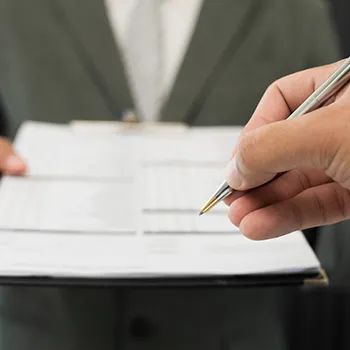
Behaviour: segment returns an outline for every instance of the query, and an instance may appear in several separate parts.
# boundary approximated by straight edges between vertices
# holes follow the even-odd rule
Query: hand
[[[252,239],[266,239],[280,236],[301,229],[334,223],[350,218],[350,88],[345,87],[323,107],[304,116],[290,120],[285,120],[340,64],[339,62],[333,65],[311,69],[288,76],[277,81],[268,88],[248,124],[244,129],[231,161],[228,166],[227,181],[232,188],[248,192],[234,195],[225,202],[230,205],[229,216],[232,223],[239,227],[243,234]]]
[[[26,170],[26,165],[14,151],[11,144],[7,139],[0,137],[0,172],[9,175],[23,175]]]

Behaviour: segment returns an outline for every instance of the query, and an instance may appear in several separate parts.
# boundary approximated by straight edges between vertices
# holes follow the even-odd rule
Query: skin
[[[246,126],[236,147],[233,152],[233,158],[228,166],[227,181],[231,187],[242,192],[233,195],[225,201],[229,206],[229,218],[234,225],[238,226],[244,235],[251,239],[260,240],[281,236],[296,230],[336,223],[350,218],[350,89],[347,85],[323,107],[301,117],[290,120],[285,119],[343,62],[338,62],[331,65],[306,70],[283,78],[273,83],[266,91],[249,122]]]
[[[233,152],[233,158],[228,167],[227,181],[231,187],[239,191],[228,198],[226,202],[229,206],[229,219],[250,239],[259,240],[277,237],[296,230],[339,222],[350,218],[350,88],[345,87],[323,107],[302,117],[291,120],[285,120],[342,62],[303,71],[283,78],[273,83],[266,91],[249,122],[244,129],[238,143]],[[5,138],[0,138],[0,172],[11,175],[23,175],[28,167]],[[232,173],[232,168],[236,169],[235,178]]]
[[[22,175],[26,172],[27,167],[24,161],[17,155],[10,142],[6,138],[0,137],[0,172],[1,172],[7,175]]]

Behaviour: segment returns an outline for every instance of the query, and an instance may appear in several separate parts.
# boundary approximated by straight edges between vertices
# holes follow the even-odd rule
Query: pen
[[[320,107],[346,84],[350,78],[350,56],[341,65],[329,78],[306,99],[287,119],[291,119],[303,115]],[[234,190],[224,181],[217,190],[210,198],[201,209],[199,215],[201,215],[207,212],[217,204],[232,194]]]

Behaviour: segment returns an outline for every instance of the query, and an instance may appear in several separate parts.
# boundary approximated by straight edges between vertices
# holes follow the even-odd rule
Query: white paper
[[[76,134],[66,126],[54,126],[51,124],[33,122],[23,124],[16,139],[15,144],[16,149],[28,165],[28,176],[34,176],[62,178],[68,178],[77,177],[82,179],[101,178],[117,178],[124,179],[133,177],[135,170],[133,167],[136,163],[136,153],[137,142],[132,136],[114,135],[94,135]]]
[[[183,165],[192,164],[202,166],[208,165],[215,166],[225,166],[230,157],[230,150],[232,150],[237,140],[238,133],[235,127],[230,138],[225,132],[220,138],[221,132],[218,136],[214,132],[206,137],[208,131],[202,130],[194,130],[190,129],[188,132],[176,133],[172,135],[165,134],[154,137],[147,135],[144,136],[145,142],[142,149],[142,159],[147,163],[156,164],[170,162]]]
[[[106,183],[98,182],[66,181],[41,179],[8,177],[3,180],[0,189],[0,227],[4,229],[39,231],[97,232],[136,233],[137,228],[135,220],[135,206],[124,204],[126,197],[132,204],[135,200],[134,186],[132,182],[117,183],[111,182]]]
[[[135,277],[194,276],[199,275],[204,276],[257,274],[283,274],[297,272],[309,272],[319,268],[319,263],[300,232],[296,232],[285,237],[269,241],[253,242],[246,239],[241,234],[223,235],[204,235],[200,237],[196,235],[178,236],[167,235],[146,237],[109,235],[105,234],[88,235],[72,234],[66,235],[48,232],[34,233],[1,232],[0,237],[0,275],[9,276],[41,276],[98,277],[109,276],[130,278]]]
[[[240,128],[196,128],[169,133],[145,133],[141,131],[110,133],[77,132],[68,127],[39,123],[26,123],[22,127],[16,140],[16,148],[29,163],[30,172],[24,177],[4,177],[0,185],[0,275],[75,276],[115,276],[119,277],[221,275],[301,272],[320,269],[319,262],[300,232],[276,239],[263,242],[252,242],[243,237],[227,218],[227,207],[222,203],[206,215],[199,217],[197,211],[223,180],[225,160],[239,137]]]
[[[227,218],[227,214],[219,214],[205,215],[201,217],[195,212],[190,212],[186,213],[182,212],[171,211],[169,212],[147,212],[143,215],[142,226],[145,234],[162,234],[166,233],[179,234],[211,234],[216,235],[222,233],[232,234],[235,233],[239,233],[238,229],[231,224]]]
[[[225,174],[221,167],[184,165],[163,165],[143,166],[142,171],[143,176],[141,180],[144,187],[142,194],[143,207],[149,209],[176,209],[193,210],[198,212],[201,207],[217,188],[220,185]],[[218,209],[222,212],[225,208],[224,204],[220,204],[216,208],[212,208],[214,213]]]

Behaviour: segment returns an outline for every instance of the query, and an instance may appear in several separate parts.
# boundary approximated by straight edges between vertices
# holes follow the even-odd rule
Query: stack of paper
[[[20,129],[15,142],[16,150],[29,164],[29,170],[25,177],[3,177],[0,186],[0,276],[135,277],[222,276],[300,273],[320,270],[319,263],[300,231],[284,237],[263,242],[254,242],[247,239],[229,222],[225,205],[221,204],[204,216],[198,217],[198,210],[224,178],[224,169],[231,151],[239,136],[240,128],[184,128],[175,132],[170,128],[157,132],[146,132],[136,129],[108,132],[87,132],[77,127],[27,122]]]

